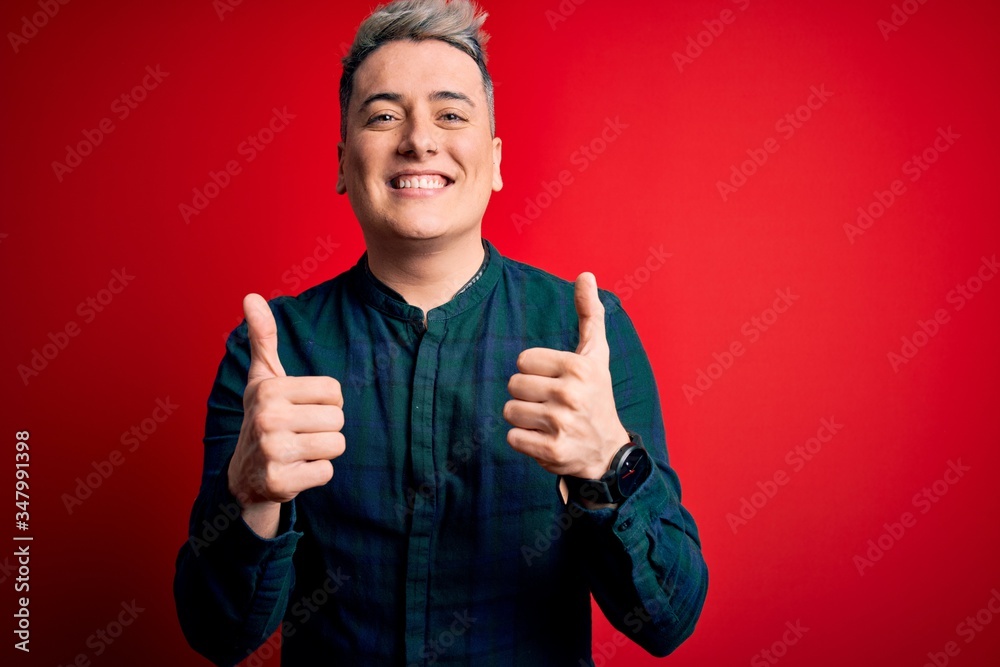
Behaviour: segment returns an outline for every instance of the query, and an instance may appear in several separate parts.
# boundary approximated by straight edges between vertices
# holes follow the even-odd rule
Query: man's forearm
[[[217,478],[215,488],[203,487],[192,512],[188,539],[178,554],[174,584],[174,592],[180,624],[192,648],[218,664],[234,664],[246,657],[276,629],[270,619],[280,619],[287,604],[288,590],[293,577],[292,556],[300,534],[289,530],[275,539],[263,539],[242,516],[240,505],[228,491],[223,480]],[[294,508],[290,507],[287,525],[292,525]],[[275,531],[280,527],[280,505]]]
[[[672,480],[657,467],[635,495],[616,509],[609,508],[585,512],[575,536],[575,549],[588,552],[582,559],[594,597],[610,622],[620,631],[653,655],[662,656],[671,652],[690,635],[700,614],[707,589],[707,572],[693,520],[677,499]]]

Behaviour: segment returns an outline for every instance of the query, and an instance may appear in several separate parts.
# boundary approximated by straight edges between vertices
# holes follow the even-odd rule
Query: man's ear
[[[492,187],[493,191],[501,191],[503,184],[501,173],[502,143],[500,137],[494,137],[493,142],[493,172]]]
[[[336,192],[341,195],[346,194],[347,190],[344,174],[344,160],[345,144],[343,141],[338,143],[337,149],[338,151],[338,177],[336,187]]]

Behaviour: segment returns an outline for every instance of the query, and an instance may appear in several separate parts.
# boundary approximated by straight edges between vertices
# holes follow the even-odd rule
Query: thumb
[[[248,382],[274,377],[281,377],[286,375],[278,357],[277,346],[277,329],[273,314],[264,298],[257,294],[251,293],[244,298],[243,307],[248,329],[248,334],[250,346],[250,365],[248,375]]]
[[[599,298],[596,279],[592,273],[586,272],[579,275],[575,283],[575,305],[579,320],[579,343],[576,350],[577,354],[592,356],[598,354],[608,355],[605,324],[605,309]]]

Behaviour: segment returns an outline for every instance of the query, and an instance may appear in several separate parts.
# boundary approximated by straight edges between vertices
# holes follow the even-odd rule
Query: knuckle
[[[268,483],[266,496],[272,500],[283,501],[290,497],[286,484],[275,481]]]
[[[565,405],[557,405],[546,411],[545,415],[546,423],[548,424],[550,433],[554,434],[556,439],[552,446],[562,446],[562,439],[572,423],[573,409]]]
[[[260,441],[258,445],[258,449],[263,460],[264,466],[269,466],[283,463],[287,457],[288,449],[286,443],[273,437],[265,436]],[[274,471],[268,470],[269,474],[273,474]]]
[[[340,382],[333,377],[327,376],[324,383],[325,385],[324,390],[334,396],[341,396],[342,392],[342,387]]]
[[[552,463],[560,466],[565,465],[568,460],[566,449],[559,440],[547,443],[544,449],[546,453],[546,459]]]
[[[552,387],[552,395],[556,403],[566,405],[574,401],[574,394],[569,385],[565,382],[559,382]]]
[[[280,378],[265,378],[257,384],[255,390],[256,398],[258,402],[269,402],[279,398],[281,391]]]
[[[275,474],[268,473],[262,480],[264,495],[272,499],[282,499],[289,496],[289,490],[287,482],[281,477]]]
[[[564,396],[562,400],[562,404],[566,410],[563,416],[564,420],[572,414],[584,410],[584,401],[579,391],[571,387],[564,388]]]
[[[278,431],[280,427],[280,419],[272,410],[261,410],[255,412],[251,419],[251,424],[260,439],[267,435]]]
[[[578,378],[582,378],[586,376],[588,367],[586,360],[583,356],[574,354],[565,358],[565,368],[567,373]]]
[[[340,431],[343,427],[345,423],[345,417],[343,409],[337,406],[333,406],[331,413],[331,417],[334,431]]]
[[[342,433],[338,432],[332,435],[332,442],[334,454],[334,458],[343,455],[346,450],[346,438]]]

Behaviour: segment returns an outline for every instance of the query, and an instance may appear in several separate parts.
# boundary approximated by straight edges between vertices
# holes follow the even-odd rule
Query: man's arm
[[[178,555],[174,589],[182,629],[192,647],[218,664],[235,664],[266,640],[283,618],[295,575],[291,560],[301,533],[295,531],[295,497],[300,491],[329,482],[333,472],[330,460],[344,452],[342,398],[338,382],[329,377],[286,377],[278,357],[276,324],[269,307],[260,296],[249,295],[243,304],[248,321],[231,335],[208,403],[203,481],[191,515],[188,540]]]
[[[277,538],[269,539],[260,538],[242,519],[239,502],[228,490],[224,463],[214,475],[207,472],[191,515],[188,540],[177,555],[174,594],[181,627],[191,647],[218,665],[233,665],[245,658],[276,630],[284,614],[294,579],[292,557],[301,534],[292,530],[294,519],[294,502],[288,503]]]
[[[607,310],[601,300],[593,276],[583,273],[576,281],[575,297],[580,333],[575,353],[535,347],[520,354],[517,373],[507,386],[513,398],[505,405],[504,416],[514,427],[507,435],[511,447],[532,457],[549,472],[597,480],[608,468],[616,451],[628,440],[626,429],[640,435],[654,464],[652,472],[636,492],[619,506],[587,507],[568,535],[585,569],[596,600],[614,626],[656,656],[669,653],[691,634],[701,610],[707,588],[707,573],[696,528],[690,515],[680,504],[680,487],[675,473],[669,468],[658,394],[649,362],[632,324],[615,296],[606,293]]]
[[[620,306],[608,307],[608,336],[616,409],[627,430],[639,434],[654,464],[650,474],[633,495],[616,508],[582,509],[580,518],[568,535],[583,564],[595,599],[613,626],[655,656],[666,656],[690,636],[701,613],[707,591],[708,575],[695,522],[682,504],[678,477],[669,465],[659,398],[653,373],[632,322]]]

